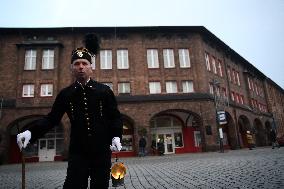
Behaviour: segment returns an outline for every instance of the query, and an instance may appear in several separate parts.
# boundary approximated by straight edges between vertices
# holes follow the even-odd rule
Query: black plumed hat
[[[99,39],[95,34],[91,33],[87,34],[86,34],[83,41],[85,46],[86,47],[82,47],[76,48],[76,49],[72,51],[71,64],[77,59],[85,59],[92,63],[92,57],[96,56],[98,54],[100,47],[100,43]]]

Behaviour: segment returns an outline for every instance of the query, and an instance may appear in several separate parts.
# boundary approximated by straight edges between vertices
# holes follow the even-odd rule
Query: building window
[[[194,139],[195,147],[199,147],[201,143],[201,136],[200,131],[194,131]]]
[[[180,67],[183,68],[188,68],[192,65],[190,65],[190,60],[189,53],[188,49],[179,49],[179,57]]]
[[[100,65],[101,69],[112,69],[112,51],[110,50],[101,50],[100,53]]]
[[[127,69],[129,68],[128,57],[128,50],[117,50],[117,68],[120,69]]]
[[[249,77],[247,78],[248,84],[249,89],[251,89],[250,77],[249,79]]]
[[[41,84],[41,91],[40,96],[44,97],[48,96],[52,96],[53,94],[53,85],[51,84]]]
[[[158,50],[156,49],[147,49],[147,58],[148,68],[159,68],[158,54]]]
[[[237,92],[235,95],[236,102],[239,103],[240,103],[239,96],[239,94]]]
[[[219,74],[222,78],[223,76],[222,67],[221,60],[218,60],[218,64]]]
[[[180,132],[176,132],[178,133],[174,133],[175,147],[183,147],[183,140],[182,133]]]
[[[177,83],[174,81],[167,81],[166,84],[166,92],[169,93],[177,93]]]
[[[130,92],[130,83],[128,82],[120,82],[122,83],[118,83],[118,93],[121,94],[129,94]]]
[[[233,83],[236,83],[236,79],[235,74],[236,73],[234,69],[232,69],[232,70]]]
[[[23,86],[22,97],[34,97],[34,84],[26,84],[24,85]]]
[[[182,85],[183,93],[189,93],[194,92],[193,83],[192,81],[182,81]]]
[[[164,66],[164,68],[173,68],[175,67],[174,58],[174,54],[173,49],[163,49]]]
[[[231,97],[232,101],[235,101],[235,93],[233,92],[231,92]]]
[[[257,95],[259,95],[258,88],[258,86],[256,82],[255,85],[255,91]]]
[[[206,51],[205,54],[206,69],[209,71],[211,71],[210,63],[209,59],[209,55]]]
[[[217,74],[216,62],[215,57],[212,57],[212,65],[214,74]]]
[[[54,69],[54,50],[50,49],[46,49],[48,50],[43,50],[42,63],[42,69]]]
[[[95,70],[96,64],[96,58],[97,57],[93,56],[91,58],[91,64],[92,70]]]
[[[237,85],[238,84],[240,87],[240,83],[239,72],[236,72]]]
[[[223,87],[222,88],[223,97],[227,97],[227,89]]]
[[[156,94],[161,93],[161,86],[160,82],[149,82],[149,90],[150,94]]]
[[[25,57],[25,63],[24,70],[35,70],[36,68],[36,50],[26,50]]]
[[[209,92],[210,94],[214,94],[214,88],[212,83],[209,83]]]
[[[231,74],[230,67],[227,68],[227,74],[230,82],[232,79],[231,78]]]
[[[243,104],[244,104],[244,96],[242,95],[240,95],[240,103]]]
[[[104,82],[106,83],[102,83],[108,86],[108,88],[109,86],[112,91],[113,89],[113,84],[110,82]]]

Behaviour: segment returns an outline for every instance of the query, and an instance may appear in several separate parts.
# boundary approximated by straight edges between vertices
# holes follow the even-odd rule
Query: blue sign
[[[218,111],[217,114],[218,121],[219,125],[227,124],[226,116],[225,111]]]

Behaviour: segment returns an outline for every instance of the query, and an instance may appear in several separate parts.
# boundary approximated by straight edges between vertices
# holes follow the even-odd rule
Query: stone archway
[[[265,137],[267,142],[266,145],[271,145],[270,131],[272,128],[272,124],[268,119],[265,123]]]
[[[129,116],[122,114],[123,126],[123,132],[122,139],[121,144],[122,142],[122,148],[120,154],[122,156],[134,156],[136,152],[135,140],[134,133],[134,121]]]
[[[56,126],[43,136],[35,142],[33,144],[29,144],[25,150],[25,157],[26,161],[30,162],[45,161],[55,161],[64,159],[64,155],[67,149],[64,139],[64,129],[61,123],[57,126]],[[28,127],[33,125],[34,122],[43,117],[43,115],[31,115],[27,116],[21,117],[9,124],[7,128],[7,132],[9,136],[9,141],[8,150],[9,148],[8,157],[8,163],[19,163],[21,160],[20,152],[17,145],[16,140],[16,136],[19,132],[24,130]],[[45,148],[51,150],[47,157],[44,151]],[[48,158],[49,159],[42,160],[41,157]],[[44,153],[42,157],[40,152]]]
[[[225,147],[228,146],[228,148],[234,149],[238,148],[239,144],[238,140],[236,127],[233,119],[231,115],[227,112],[226,111],[226,116],[227,124],[222,125],[223,133],[224,139],[223,137],[223,142]]]
[[[238,119],[239,133],[241,137],[240,138],[240,146],[243,147],[247,147],[248,145],[247,139],[246,136],[246,132],[248,131],[252,131],[252,128],[249,120],[246,116],[242,115],[240,115]]]
[[[260,120],[259,119],[255,119],[254,122],[254,130],[256,142],[256,146],[265,146],[267,142],[266,139],[265,135],[265,133],[266,135],[265,130]]]
[[[179,109],[170,109],[166,110],[156,113],[150,120],[150,129],[152,145],[153,147],[157,147],[159,142],[163,144],[159,144],[165,147],[164,152],[167,153],[181,153],[194,152],[201,151],[204,142],[201,130],[202,123],[201,119],[199,115],[193,112],[187,110]]]

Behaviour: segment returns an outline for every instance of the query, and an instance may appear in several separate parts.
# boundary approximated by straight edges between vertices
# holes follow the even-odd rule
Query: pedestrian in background
[[[247,131],[246,136],[248,144],[249,151],[250,150],[252,150],[253,143],[253,139],[252,135],[250,131]]]
[[[65,112],[70,119],[71,127],[67,174],[63,187],[63,189],[86,189],[88,186],[88,178],[91,177],[90,188],[107,189],[109,185],[111,161],[111,151],[120,151],[122,147],[120,140],[122,137],[122,122],[121,115],[117,107],[117,103],[114,95],[111,89],[107,86],[96,81],[91,78],[92,72],[92,60],[97,54],[99,50],[99,39],[93,33],[85,36],[85,47],[81,47],[73,50],[71,57],[71,70],[75,78],[75,82],[59,92],[57,96],[50,112],[47,116],[39,120],[29,128],[23,132],[17,135],[17,142],[20,149],[25,148],[30,141],[34,142],[41,137],[56,125],[58,125]]]
[[[276,138],[277,135],[275,130],[273,129],[271,129],[270,132],[270,137],[272,144],[272,148],[273,150],[276,145],[279,149],[280,147],[280,146],[278,142],[277,141],[277,136]]]
[[[139,155],[140,157],[143,156],[141,157],[145,156],[145,150],[147,143],[145,137],[146,136],[142,136],[139,141]]]

